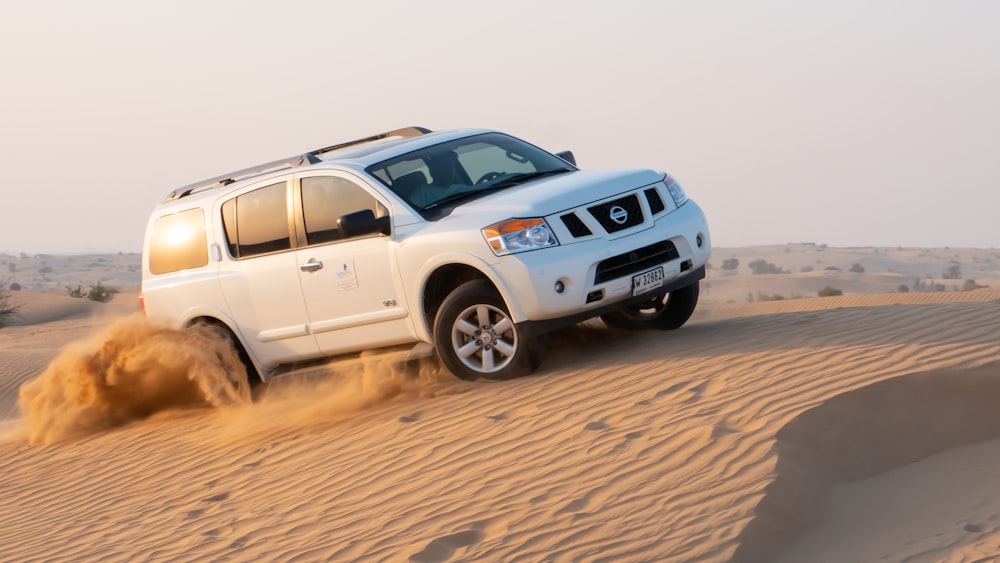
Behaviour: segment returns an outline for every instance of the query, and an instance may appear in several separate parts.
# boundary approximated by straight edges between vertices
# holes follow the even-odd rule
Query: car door
[[[297,187],[295,196],[297,229],[301,249],[295,252],[301,285],[310,319],[310,329],[315,335],[320,351],[325,354],[335,354],[414,341],[412,327],[395,258],[392,238],[382,233],[371,233],[354,237],[345,237],[338,227],[338,219],[343,215],[367,209],[371,210],[382,224],[388,225],[390,220],[386,203],[377,198],[373,189],[354,175],[337,171],[315,171],[296,175]]]
[[[258,185],[222,203],[221,208],[228,259],[223,261],[219,278],[229,311],[250,350],[264,367],[273,367],[279,363],[305,359],[319,355],[318,346],[309,326],[308,311],[301,291],[297,261],[293,246],[293,221],[291,211],[289,186],[292,180],[290,176],[285,180]]]

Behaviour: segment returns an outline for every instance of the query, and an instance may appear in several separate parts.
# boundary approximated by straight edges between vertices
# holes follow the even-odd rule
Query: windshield
[[[368,167],[368,171],[415,209],[429,218],[446,212],[458,204],[544,176],[575,170],[570,164],[546,151],[515,138],[499,133],[486,133],[443,143],[415,151]]]

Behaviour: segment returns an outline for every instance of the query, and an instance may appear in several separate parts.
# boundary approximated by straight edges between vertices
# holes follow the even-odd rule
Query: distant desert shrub
[[[8,280],[3,278],[0,282],[0,328],[8,326],[12,320],[16,317],[22,305],[11,300],[8,290],[2,288],[7,286]],[[10,284],[12,290],[14,284]]]
[[[81,284],[74,288],[68,286],[66,287],[68,295],[75,298],[86,298],[92,301],[105,303],[111,300],[118,291],[116,288],[105,286],[100,282],[84,290]]]
[[[721,269],[725,271],[734,271],[738,269],[739,263],[739,259],[735,258],[724,259]]]
[[[974,290],[988,287],[987,285],[983,285],[979,284],[973,279],[966,279],[962,287],[961,286],[961,291],[970,291]]]
[[[800,269],[800,273],[806,273],[814,271],[814,267],[808,265],[801,268]]]
[[[842,271],[841,268],[834,266],[828,266],[824,268],[824,270],[831,271]]]
[[[748,266],[753,274],[757,275],[768,274],[778,274],[787,273],[789,272],[763,259],[757,259],[749,263]]]
[[[865,269],[861,264],[856,262],[856,263],[852,264],[852,265],[849,269],[850,272],[859,273],[864,273]]]
[[[91,287],[87,295],[87,298],[93,301],[105,303],[111,300],[118,291],[116,288],[105,286],[99,281],[96,285]]]
[[[839,296],[843,295],[843,291],[839,289],[830,286],[826,286],[818,291],[818,297],[824,297]]]
[[[946,269],[946,270],[942,272],[942,279],[961,279],[962,275],[961,272],[961,268],[959,264],[953,264]]]
[[[900,284],[897,288],[897,292],[902,293],[907,293],[910,291],[909,287],[905,284]]]
[[[44,267],[39,268],[38,273],[43,274],[52,273],[53,271],[52,267],[48,266],[44,266]]]

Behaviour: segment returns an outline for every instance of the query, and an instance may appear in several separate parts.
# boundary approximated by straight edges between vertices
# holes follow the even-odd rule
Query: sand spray
[[[17,435],[32,444],[49,444],[92,434],[171,410],[214,407],[218,415],[220,436],[250,434],[335,420],[397,397],[420,397],[461,392],[463,384],[444,373],[432,359],[406,365],[366,354],[352,362],[338,364],[326,377],[297,380],[291,377],[263,392],[253,402],[243,366],[228,339],[208,327],[173,329],[151,323],[139,314],[118,320],[93,337],[68,344],[38,377],[21,385],[18,404],[22,417]]]

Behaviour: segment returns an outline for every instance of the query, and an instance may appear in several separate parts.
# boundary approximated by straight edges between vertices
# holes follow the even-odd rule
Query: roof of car
[[[487,129],[466,129],[434,132],[422,127],[407,127],[355,140],[337,144],[239,170],[188,185],[172,191],[164,202],[181,199],[206,190],[225,186],[241,181],[271,173],[290,169],[311,167],[326,164],[353,164],[357,166],[364,167],[398,155],[452,139],[487,132]]]

